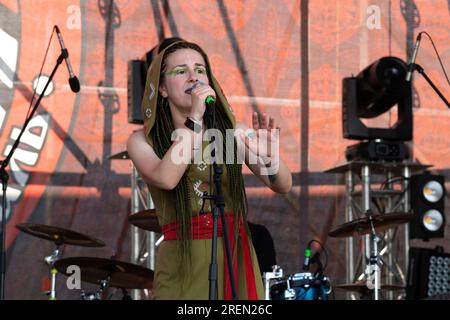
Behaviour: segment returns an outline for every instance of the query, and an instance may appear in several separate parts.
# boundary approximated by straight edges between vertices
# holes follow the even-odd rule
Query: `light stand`
[[[202,198],[211,200],[215,203],[212,209],[213,225],[213,230],[211,256],[211,260],[209,272],[209,300],[217,300],[217,248],[218,226],[218,215],[220,214],[222,224],[223,240],[225,247],[229,277],[231,286],[232,298],[233,300],[237,300],[232,263],[230,247],[228,240],[227,224],[224,211],[225,204],[222,190],[221,177],[223,172],[222,165],[217,164],[215,154],[216,156],[216,150],[223,150],[214,147],[212,151],[214,174],[213,180],[214,182],[214,193],[210,196],[205,196]],[[211,106],[207,104],[207,108],[205,114],[205,119],[208,129],[215,129],[217,125],[215,115],[216,109],[214,105]],[[211,143],[215,142],[214,136],[211,136]]]
[[[1,235],[2,240],[1,244],[0,261],[0,300],[5,300],[5,283],[6,261],[6,208],[7,204],[6,197],[7,185],[9,177],[6,169],[14,153],[20,142],[20,140],[29,122],[30,122],[42,99],[59,66],[68,55],[67,49],[63,49],[57,60],[56,64],[46,84],[27,119],[26,119],[21,131],[14,143],[7,157],[1,162],[0,173],[0,178],[2,185],[2,204]]]

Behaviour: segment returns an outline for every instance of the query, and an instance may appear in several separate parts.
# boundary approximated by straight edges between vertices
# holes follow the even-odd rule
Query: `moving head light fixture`
[[[408,69],[406,63],[397,57],[383,57],[362,70],[356,77],[348,77],[343,79],[342,111],[343,129],[344,138],[364,141],[348,147],[346,153],[347,160],[382,160],[399,161],[409,158],[409,152],[404,142],[412,140],[413,128],[412,99],[411,83],[405,80]],[[382,128],[370,127],[363,123],[362,119],[376,118],[389,110],[397,104],[398,112],[397,122],[389,128]]]

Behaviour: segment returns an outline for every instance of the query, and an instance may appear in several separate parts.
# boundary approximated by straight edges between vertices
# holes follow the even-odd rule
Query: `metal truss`
[[[156,250],[156,233],[144,230],[140,228],[130,225],[131,230],[131,262],[135,264],[143,266],[152,270],[155,268]],[[130,214],[134,214],[141,211],[154,208],[154,204],[147,186],[141,177],[133,164],[131,164],[132,168],[131,179],[131,210]],[[143,290],[133,290],[132,297],[136,300],[147,300],[152,298],[151,292],[145,289]]]
[[[403,299],[405,295],[406,280],[409,258],[409,233],[408,224],[399,220],[386,223],[370,219],[382,215],[407,215],[410,211],[409,179],[413,170],[421,169],[425,166],[412,163],[354,161],[326,171],[332,173],[344,173],[346,193],[345,216],[346,223],[354,222],[355,229],[352,235],[346,238],[346,279],[347,285],[357,284],[367,284],[367,286],[362,285],[360,294],[348,293],[347,298],[352,300],[361,299]],[[357,221],[362,220],[372,222],[368,230],[359,230]]]

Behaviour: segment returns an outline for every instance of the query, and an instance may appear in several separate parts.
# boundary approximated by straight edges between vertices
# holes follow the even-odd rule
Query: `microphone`
[[[71,90],[76,93],[80,91],[80,83],[78,79],[74,74],[73,70],[70,63],[68,50],[66,48],[64,44],[62,36],[58,26],[56,24],[54,27],[56,31],[57,35],[62,51],[65,52],[65,57],[64,59],[66,63],[68,71],[69,71],[69,82]]]
[[[421,39],[421,33],[419,33],[416,39],[416,43],[415,44],[413,53],[406,77],[406,82],[410,82],[411,80],[412,74],[414,70],[414,66],[418,51]]]
[[[309,271],[310,261],[311,263],[311,252],[309,244],[308,245],[305,251],[305,257],[303,265],[303,271]]]
[[[191,87],[185,90],[186,95],[187,94],[191,94],[192,90],[194,90],[197,86],[206,84],[199,80],[197,80]],[[212,107],[215,105],[216,99],[212,96],[207,96],[206,100],[205,98],[205,103],[207,107]]]
[[[216,99],[212,96],[207,96],[206,100],[205,98],[205,103],[207,107],[214,107],[216,102]]]

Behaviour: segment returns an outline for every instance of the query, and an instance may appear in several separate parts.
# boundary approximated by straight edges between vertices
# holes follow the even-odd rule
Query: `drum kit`
[[[272,266],[272,272],[264,272],[263,277],[265,292],[265,300],[327,300],[332,290],[330,279],[323,275],[321,267],[319,272],[307,272],[299,273],[283,276],[283,270],[278,266]],[[334,237],[347,237],[358,236],[380,232],[388,229],[397,227],[408,222],[413,218],[413,213],[401,213],[378,214],[354,220],[343,224],[334,228],[329,232],[329,236]],[[356,283],[335,285],[334,288],[360,293],[362,300],[371,296],[371,291],[375,288],[368,286],[368,281],[357,281]],[[379,290],[390,291],[404,290],[403,286],[388,284],[379,284]],[[378,257],[373,261],[376,263]]]
[[[276,265],[272,267],[272,272],[265,272],[263,276],[265,292],[265,300],[327,300],[331,292],[331,284],[328,277],[324,276],[322,272],[310,272],[296,273],[283,278],[283,270],[278,266]]]
[[[71,278],[70,267],[75,266],[80,269],[80,281],[95,284],[100,286],[96,292],[87,294],[82,290],[81,299],[86,300],[99,300],[106,289],[111,287],[121,289],[124,295],[122,299],[130,299],[126,289],[152,289],[154,272],[150,269],[134,264],[113,259],[90,257],[79,257],[61,258],[60,245],[71,245],[87,247],[103,247],[106,243],[92,237],[73,231],[53,226],[34,224],[20,224],[15,226],[20,230],[33,236],[51,241],[55,244],[55,249],[52,254],[44,259],[49,266],[51,277],[51,289],[48,294],[51,300],[56,300],[56,276],[58,272]],[[263,297],[267,300],[327,300],[332,290],[331,282],[329,278],[323,274],[319,258],[319,267],[316,272],[302,272],[284,276],[283,271],[280,266],[272,266],[272,272],[265,272],[263,276],[265,293]],[[371,234],[375,248],[377,248],[376,233],[408,223],[414,216],[410,213],[391,213],[387,214],[374,214],[345,223],[332,229],[328,235],[332,237],[350,237]],[[149,209],[134,214],[129,217],[129,222],[140,229],[157,233],[161,233],[155,209]],[[336,289],[359,292],[362,297],[369,296],[373,287],[368,286],[369,281],[359,281],[355,283],[335,285]],[[377,283],[375,289],[396,291],[405,288],[395,285]],[[128,153],[124,151],[110,157],[110,159],[129,159]],[[370,265],[377,266],[379,254],[377,250],[370,257]]]
[[[70,245],[86,247],[102,247],[106,245],[103,241],[81,233],[66,229],[54,226],[39,224],[31,224],[26,223],[16,225],[16,228],[23,232],[39,238],[54,242],[55,247],[54,251],[48,256],[43,259],[48,264],[51,277],[51,288],[45,294],[49,296],[49,300],[56,300],[56,279],[58,272],[68,277],[72,277],[76,276],[75,270],[79,270],[79,282],[85,282],[97,285],[99,286],[98,291],[91,293],[87,293],[81,289],[81,300],[102,300],[104,292],[109,288],[114,288],[121,289],[123,294],[122,300],[127,300],[131,298],[126,289],[141,289],[148,290],[152,289],[153,285],[154,272],[147,268],[134,264],[117,260],[113,258],[109,259],[94,257],[77,257],[61,258],[61,245]],[[147,230],[157,232],[161,232],[156,216],[155,210],[146,210],[129,216],[129,222],[137,227]]]
[[[81,300],[101,300],[106,288],[117,288],[122,290],[124,299],[131,299],[126,289],[152,289],[154,273],[150,269],[134,264],[118,260],[93,257],[77,257],[61,258],[60,246],[65,245],[70,245],[86,247],[102,247],[106,244],[100,240],[78,232],[49,225],[33,224],[26,223],[15,226],[21,231],[36,237],[51,241],[55,244],[55,249],[52,254],[43,259],[49,266],[51,277],[51,288],[48,293],[50,300],[56,300],[56,275],[60,273],[71,278],[72,274],[70,266],[77,266],[80,271],[80,281],[98,285],[99,289],[93,293],[88,293],[81,291]],[[284,277],[282,268],[274,265],[272,272],[265,272],[263,276],[266,300],[327,300],[332,290],[330,279],[321,272],[306,272],[291,274]],[[393,213],[391,214],[378,214],[371,217],[360,218],[333,228],[328,234],[333,237],[348,237],[368,234],[372,232],[379,232],[409,222],[413,214],[403,213]],[[155,210],[151,209],[132,214],[128,219],[130,223],[139,228],[157,233],[161,233]],[[359,292],[362,297],[371,295],[366,281],[359,281],[355,283],[335,285],[334,288],[350,291]],[[378,290],[403,290],[402,286],[395,285],[381,284]]]
[[[379,265],[380,253],[378,249],[378,243],[380,240],[379,233],[392,228],[396,228],[411,221],[414,216],[412,213],[401,212],[378,214],[369,214],[367,216],[350,221],[332,229],[328,234],[332,237],[349,237],[370,235],[370,240],[372,248],[367,263],[365,272],[366,280],[364,281],[360,280],[354,283],[336,285],[335,287],[343,290],[359,292],[361,299],[378,299],[378,291],[396,291],[405,289],[403,286],[390,284],[380,284],[380,267]]]

